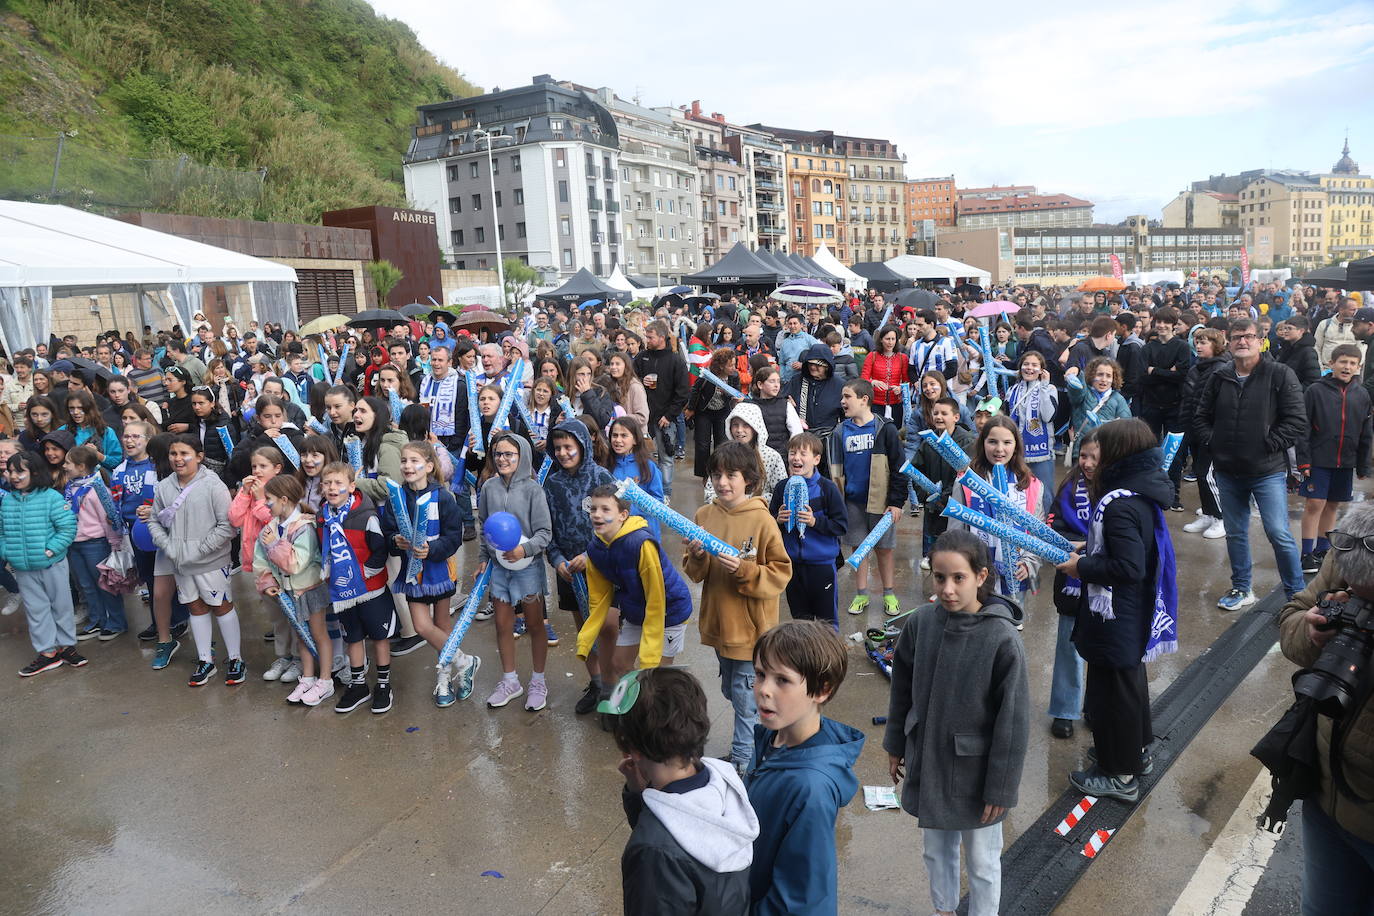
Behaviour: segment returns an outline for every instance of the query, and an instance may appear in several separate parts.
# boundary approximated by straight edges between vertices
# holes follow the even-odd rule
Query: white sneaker
[[[263,672],[262,677],[263,681],[276,681],[282,679],[283,675],[291,665],[290,659],[279,657]]]
[[[1194,533],[1202,532],[1212,525],[1213,519],[1207,516],[1200,516],[1200,517],[1182,527],[1185,532]]]
[[[320,678],[301,696],[301,702],[305,705],[311,707],[319,706],[323,701],[333,696],[335,691],[333,678]]]
[[[10,595],[10,597],[0,609],[0,616],[9,616],[16,612],[21,607],[22,599],[18,594]]]
[[[1210,519],[1210,524],[1203,533],[1203,537],[1209,539],[1217,539],[1226,537],[1226,531],[1222,519]]]
[[[302,668],[300,660],[292,658],[280,677],[281,683],[292,683],[298,681],[302,675]]]

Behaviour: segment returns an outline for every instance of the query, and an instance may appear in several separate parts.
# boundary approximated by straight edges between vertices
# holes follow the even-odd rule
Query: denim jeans
[[[965,831],[922,828],[923,858],[928,872],[933,906],[937,911],[956,911],[960,900],[960,845],[967,849],[969,880],[969,916],[995,916],[1000,911],[1002,827],[1000,823]]]
[[[1277,566],[1285,593],[1290,598],[1305,587],[1301,566],[1299,548],[1289,525],[1285,476],[1282,472],[1256,477],[1244,477],[1213,470],[1218,488],[1230,563],[1232,588],[1248,592],[1252,585],[1251,559],[1248,536],[1251,496],[1258,507],[1266,536],[1273,547]]]
[[[734,721],[731,751],[732,763],[739,769],[751,762],[754,749],[754,727],[758,722],[756,705],[753,690],[755,675],[752,662],[727,658],[717,653],[720,673],[722,694],[731,702],[734,712]]]
[[[904,445],[904,456],[908,463],[913,462],[921,444],[921,440],[908,427],[908,438]],[[929,494],[920,493],[916,488],[913,481],[908,476],[907,487],[909,506],[923,506],[925,497]]]
[[[1374,843],[1357,838],[1334,822],[1318,805],[1315,800],[1306,800],[1302,806],[1302,816],[1304,872],[1302,896],[1302,916],[1321,916],[1338,913],[1354,916],[1374,916]]]
[[[122,596],[112,594],[100,587],[99,581],[100,571],[96,565],[110,556],[110,544],[105,537],[72,542],[68,558],[78,586],[86,598],[91,623],[107,631],[122,632],[127,629]]]
[[[1071,640],[1075,618],[1058,614],[1058,626],[1048,714],[1054,718],[1073,720],[1080,720],[1083,704],[1086,663],[1078,654]]]
[[[676,437],[677,425],[671,421],[667,427],[661,427],[655,422],[650,429],[651,438],[657,453],[656,461],[661,472],[665,497],[671,497],[672,493],[673,472],[675,464],[677,442],[684,440]]]

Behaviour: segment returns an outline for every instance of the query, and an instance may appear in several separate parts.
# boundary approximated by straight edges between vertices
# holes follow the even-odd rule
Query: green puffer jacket
[[[0,503],[0,561],[8,562],[14,570],[39,570],[48,568],[63,560],[76,535],[76,517],[60,493],[50,488],[25,492],[8,492]]]

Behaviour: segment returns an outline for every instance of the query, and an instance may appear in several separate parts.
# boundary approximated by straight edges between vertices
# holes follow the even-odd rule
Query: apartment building
[[[1090,227],[1093,221],[1093,204],[1089,201],[1063,194],[1044,195],[1032,193],[1026,193],[1000,197],[984,196],[961,198],[957,201],[956,225],[959,229],[997,227],[1020,228],[1047,228]]]
[[[730,123],[720,112],[704,113],[699,100],[679,109],[683,119],[693,131],[700,124],[703,128],[698,144],[707,141],[719,130],[726,150],[742,167],[744,175],[743,197],[740,202],[739,239],[733,238],[733,223],[717,220],[716,243],[721,252],[728,251],[736,241],[743,241],[752,248],[786,251],[789,227],[783,144],[768,132]]]
[[[693,145],[700,179],[700,242],[703,264],[710,265],[726,253],[732,246],[745,238],[749,210],[747,199],[752,180],[744,165],[726,142],[726,126],[723,122],[708,118],[689,118],[690,109],[667,109],[687,133]]]
[[[1374,177],[1359,174],[1359,165],[1351,158],[1347,139],[1340,158],[1329,173],[1317,177],[1327,194],[1327,224],[1326,253],[1329,260],[1340,262],[1374,256]]]

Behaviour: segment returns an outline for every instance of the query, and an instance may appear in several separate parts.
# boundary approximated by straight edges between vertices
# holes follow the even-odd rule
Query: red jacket
[[[886,406],[900,403],[900,384],[908,380],[908,368],[909,362],[907,354],[899,350],[891,356],[881,355],[875,351],[869,353],[865,359],[861,373],[861,378],[871,381],[875,380],[883,382],[891,386],[888,390],[874,390],[873,404]]]

